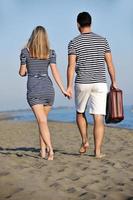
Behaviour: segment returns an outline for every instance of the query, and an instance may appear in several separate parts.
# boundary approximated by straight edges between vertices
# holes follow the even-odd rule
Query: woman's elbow
[[[22,77],[26,76],[26,72],[23,72],[19,71],[19,75]]]

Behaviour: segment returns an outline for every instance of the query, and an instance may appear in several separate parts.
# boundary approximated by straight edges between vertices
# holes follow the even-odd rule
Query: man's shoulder
[[[104,40],[104,42],[106,38],[98,34],[93,32],[93,37],[100,40]]]
[[[82,38],[81,34],[75,37],[69,42],[74,43],[76,42]]]
[[[104,42],[106,38],[96,33],[92,32],[91,33],[92,38],[99,39],[100,40],[104,40]],[[73,43],[78,41],[82,39],[83,35],[81,34],[79,34],[79,35],[73,38],[70,42],[72,42]]]

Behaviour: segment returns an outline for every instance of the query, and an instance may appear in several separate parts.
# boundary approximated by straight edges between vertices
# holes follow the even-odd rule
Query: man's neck
[[[90,33],[91,31],[91,27],[83,27],[85,28],[80,28],[81,35],[83,33]]]

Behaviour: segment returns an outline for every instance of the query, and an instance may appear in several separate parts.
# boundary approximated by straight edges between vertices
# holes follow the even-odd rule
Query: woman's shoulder
[[[54,49],[50,49],[50,57],[56,57],[56,53]]]
[[[25,47],[21,49],[21,53],[25,54],[26,56],[29,52],[29,51],[27,47]]]
[[[22,52],[26,52],[28,50],[27,47],[23,47],[21,50]]]
[[[50,50],[50,54],[49,59],[50,57],[50,63],[56,64],[56,55],[55,50],[51,49]]]

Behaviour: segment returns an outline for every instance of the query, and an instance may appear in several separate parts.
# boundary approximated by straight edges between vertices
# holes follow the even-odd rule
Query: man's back
[[[106,39],[92,32],[87,32],[89,33],[83,33],[76,37],[71,41],[70,42],[68,48],[68,54],[71,55],[76,55],[76,72],[77,74],[75,82],[78,83],[84,84],[97,83],[106,83],[105,64],[104,60],[106,51],[107,52],[110,52],[110,49],[108,43]]]

